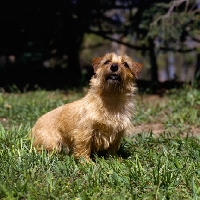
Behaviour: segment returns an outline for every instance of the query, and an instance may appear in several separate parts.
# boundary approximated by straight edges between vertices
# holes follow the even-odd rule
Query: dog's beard
[[[133,85],[133,80],[129,79],[129,81],[127,77],[124,77],[120,74],[110,74],[108,75],[107,75],[103,77],[102,78],[100,85],[104,91],[115,92],[113,91],[120,92],[124,92],[128,90],[132,90],[131,89]]]
[[[104,80],[103,87],[104,85],[104,90],[113,90],[122,91],[124,86],[122,78],[117,74],[111,74],[107,76],[106,76]]]
[[[121,76],[119,74],[113,73],[111,74],[110,74],[106,76],[106,80],[107,82],[113,84],[111,83],[115,84],[119,84],[122,80]]]
[[[90,84],[92,88],[97,89],[97,88],[101,90],[103,92],[112,92],[110,93],[117,92],[115,93],[122,92],[132,92],[130,91],[134,90],[134,78],[132,74],[125,71],[117,72],[110,72],[102,70],[99,71],[99,72],[95,74],[91,80],[91,82]]]

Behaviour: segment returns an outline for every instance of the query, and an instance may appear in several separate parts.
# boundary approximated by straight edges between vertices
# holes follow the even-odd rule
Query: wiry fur
[[[141,64],[134,62],[129,56],[118,56],[112,52],[100,58],[95,58],[93,61],[93,65],[95,73],[90,82],[90,88],[87,95],[83,98],[74,102],[59,107],[52,111],[45,114],[40,118],[38,120],[32,130],[32,136],[34,140],[34,146],[41,148],[42,146],[46,149],[50,151],[54,149],[59,151],[64,147],[68,150],[72,150],[75,157],[82,157],[89,159],[92,152],[106,151],[108,155],[115,155],[119,147],[121,139],[124,135],[126,130],[132,126],[131,120],[134,108],[134,93],[136,89],[134,81],[141,69]],[[111,70],[113,64],[118,65],[117,70]],[[116,76],[119,80],[112,79],[112,76]]]

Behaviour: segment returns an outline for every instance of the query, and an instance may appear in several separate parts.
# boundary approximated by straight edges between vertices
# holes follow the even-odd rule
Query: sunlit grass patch
[[[153,97],[146,95],[140,95],[143,97],[138,97],[138,101],[136,103],[136,108],[135,112],[134,121],[135,126],[144,124],[146,127],[148,123],[149,124],[158,124],[156,125],[162,124],[164,128],[161,132],[165,130],[170,131],[176,132],[182,134],[190,134],[195,133],[195,135],[198,135],[200,128],[200,90],[189,87],[184,88],[186,89],[170,91],[170,93],[166,93],[164,97],[158,97],[153,96]],[[142,130],[148,130],[146,128]]]
[[[78,93],[74,91],[67,93],[59,91],[52,92],[40,91],[32,92],[21,94],[9,94],[1,93],[0,98],[0,194],[0,199],[121,199],[200,199],[200,141],[197,137],[193,137],[189,134],[184,136],[180,134],[186,130],[184,127],[189,126],[195,127],[198,133],[200,111],[199,113],[200,99],[200,92],[192,88],[187,88],[184,90],[176,90],[157,101],[145,101],[146,96],[140,97],[144,99],[136,102],[135,116],[133,120],[135,125],[151,124],[160,123],[164,126],[159,135],[154,135],[154,130],[139,131],[139,134],[133,134],[123,139],[119,152],[120,157],[106,159],[102,157],[95,156],[93,162],[80,162],[74,159],[73,156],[66,156],[64,152],[58,154],[54,153],[50,154],[45,151],[38,153],[32,146],[28,135],[37,118],[46,112],[66,103],[70,102],[83,96],[83,92]],[[177,127],[175,132],[171,127]]]

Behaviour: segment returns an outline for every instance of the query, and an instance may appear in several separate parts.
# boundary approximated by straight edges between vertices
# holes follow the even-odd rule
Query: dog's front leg
[[[90,158],[91,152],[91,139],[92,141],[91,133],[87,130],[75,130],[74,138],[73,149],[73,153],[75,157],[76,158],[80,158],[82,157],[86,159],[87,160],[91,159]]]
[[[119,131],[115,139],[108,149],[107,152],[107,154],[113,157],[117,156],[117,152],[120,146],[120,144],[121,140],[124,135],[124,131],[120,131],[120,133]]]

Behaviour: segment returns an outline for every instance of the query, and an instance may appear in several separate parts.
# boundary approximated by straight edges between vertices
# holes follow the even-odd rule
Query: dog
[[[82,157],[89,161],[92,153],[97,153],[103,151],[109,156],[116,156],[119,148],[121,139],[132,126],[132,116],[134,109],[134,95],[136,90],[135,81],[142,68],[141,64],[135,61],[126,55],[122,56],[119,56],[114,53],[108,53],[102,57],[94,58],[92,63],[94,70],[94,74],[90,81],[90,87],[86,96],[79,100],[59,107],[45,114],[39,118],[32,130],[33,146],[39,149],[39,150],[43,148],[49,151],[55,151],[60,152],[63,147],[67,152],[72,151],[75,158],[80,158]]]

